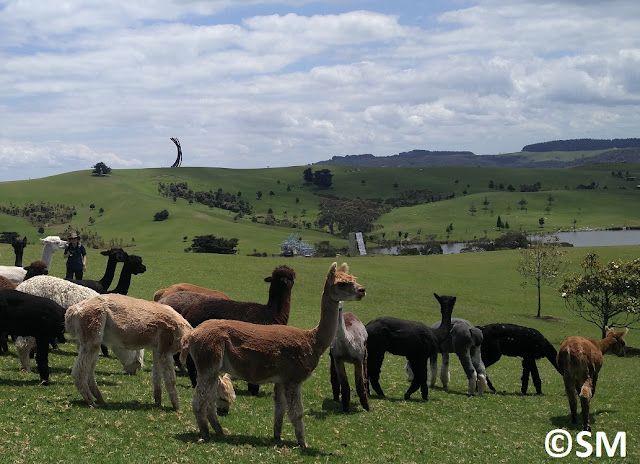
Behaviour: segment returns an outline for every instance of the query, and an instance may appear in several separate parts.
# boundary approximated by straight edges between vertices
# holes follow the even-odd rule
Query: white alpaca
[[[105,403],[95,379],[95,370],[101,343],[111,348],[119,358],[121,350],[149,349],[153,351],[152,380],[155,404],[161,406],[163,380],[175,411],[179,409],[179,402],[172,356],[180,350],[180,338],[191,331],[192,327],[185,319],[169,306],[119,294],[106,294],[96,296],[71,306],[65,314],[65,325],[67,332],[77,340],[79,353],[71,373],[76,387],[84,399],[91,407],[95,407],[95,401]]]
[[[40,239],[43,244],[43,250],[41,260],[46,263],[48,269],[51,265],[52,257],[54,253],[65,248],[67,244],[67,242],[63,240],[58,236],[50,236]],[[27,272],[23,267],[15,266],[0,266],[0,275],[1,275],[9,279],[16,284],[21,283],[24,279]]]
[[[75,304],[99,294],[96,291],[89,288],[57,277],[41,275],[33,277],[19,284],[16,289],[28,294],[45,297],[54,301],[64,308],[67,309]],[[125,370],[129,374],[135,374],[136,370],[143,366],[143,362],[144,350],[121,350],[117,355]],[[35,338],[31,337],[18,337],[16,340],[16,348],[21,362],[24,369],[30,372],[29,354],[32,348],[35,347]]]

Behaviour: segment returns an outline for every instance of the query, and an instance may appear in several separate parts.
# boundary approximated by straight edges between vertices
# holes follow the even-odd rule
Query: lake
[[[569,243],[576,247],[603,246],[632,245],[640,245],[640,230],[636,229],[627,229],[623,230],[604,230],[582,231],[559,232],[552,234],[558,237],[561,242]],[[442,244],[443,253],[448,254],[459,253],[466,243]],[[398,246],[388,248],[371,248],[370,253],[389,254],[398,254]],[[418,248],[422,245],[411,245],[412,248]]]

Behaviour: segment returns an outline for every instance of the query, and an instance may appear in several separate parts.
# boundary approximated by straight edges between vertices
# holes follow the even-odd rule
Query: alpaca
[[[59,236],[48,236],[43,239],[39,239],[44,243],[41,259],[46,265],[48,269],[51,264],[53,254],[57,251],[62,250],[66,247],[67,241],[61,240]],[[23,268],[19,266],[0,266],[0,274],[8,278],[17,284],[21,283],[25,278],[27,271]]]
[[[285,411],[294,427],[298,445],[306,447],[305,433],[303,421],[302,384],[312,373],[317,366],[320,358],[335,338],[338,322],[339,301],[361,300],[365,295],[365,288],[358,284],[354,276],[348,274],[348,266],[344,262],[339,268],[335,262],[329,268],[322,293],[320,321],[314,329],[306,330],[284,325],[257,325],[241,321],[225,320],[207,320],[182,339],[181,360],[185,360],[189,353],[197,366],[198,378],[192,401],[193,410],[202,438],[209,437],[209,423],[217,434],[225,435],[216,411],[213,389],[219,381],[219,371],[225,371],[232,376],[256,384],[274,382],[274,416],[273,437],[280,441]]]
[[[420,322],[388,317],[382,317],[372,320],[365,326],[368,333],[367,347],[368,355],[367,369],[369,377],[369,383],[380,397],[385,396],[379,382],[380,373],[385,354],[387,351],[395,355],[405,356],[413,371],[411,384],[404,396],[405,400],[409,399],[412,394],[420,388],[423,401],[428,399],[427,372],[428,359],[434,354],[438,353],[440,345],[448,337],[451,321],[451,316],[457,297],[433,294],[440,304],[442,323],[437,330],[427,326]]]
[[[267,325],[275,324],[286,325],[290,314],[291,293],[295,278],[295,272],[287,266],[279,266],[273,270],[271,276],[265,277],[264,281],[270,283],[268,300],[266,304],[222,299],[211,299],[196,303],[185,309],[182,314],[192,326],[196,327],[206,320],[213,319],[224,319],[237,320],[256,324]],[[187,367],[194,388],[197,382],[196,369],[191,358],[187,358]],[[259,385],[249,384],[248,389],[253,396],[257,395],[259,391]]]
[[[182,315],[183,311],[194,303],[210,299],[220,299],[218,297],[203,293],[191,291],[177,291],[162,297],[158,302],[169,306]],[[180,361],[178,352],[174,356],[174,363],[182,375],[188,375],[188,372],[185,366]]]
[[[536,329],[512,324],[495,323],[479,327],[483,334],[483,340],[481,348],[482,360],[486,368],[496,363],[502,356],[523,357],[522,364],[521,393],[526,396],[530,374],[538,395],[542,394],[541,381],[536,362],[539,358],[547,358],[556,370],[560,372],[556,361],[557,351],[549,341]],[[492,384],[487,374],[487,384],[492,391],[496,391]]]
[[[619,356],[624,356],[626,342],[621,338],[629,332],[627,328],[619,332],[607,328],[607,336],[599,342],[590,338],[578,336],[572,336],[565,339],[558,350],[557,363],[564,380],[565,390],[569,403],[572,423],[577,423],[577,410],[576,391],[580,398],[583,423],[583,430],[591,431],[589,411],[591,399],[595,393],[598,375],[603,363],[603,354],[611,352]]]
[[[168,296],[173,293],[185,291],[196,292],[207,294],[219,298],[230,300],[229,296],[221,292],[198,286],[188,283],[177,283],[179,284],[174,284],[167,288],[158,290],[155,293],[153,297],[154,301],[158,301],[164,297]]]
[[[89,288],[58,277],[42,275],[34,277],[26,280],[17,286],[17,290],[30,294],[48,298],[54,301],[66,310],[75,304],[98,295],[96,291]],[[123,351],[120,354],[119,359],[126,373],[133,374],[143,365],[143,356],[144,352],[141,350],[127,352]],[[28,337],[25,341],[18,338],[16,341],[16,347],[24,369],[30,372],[29,359],[29,352],[35,346],[36,340]]]
[[[449,366],[449,353],[455,353],[458,357],[468,380],[468,396],[474,396],[477,388],[478,395],[482,396],[487,386],[486,369],[481,356],[481,347],[483,339],[482,331],[474,326],[467,319],[453,318],[451,322],[450,336],[441,344],[440,349],[442,356],[442,364],[440,374],[440,378],[445,389],[447,388],[450,379]],[[431,371],[430,386],[435,387],[437,367],[437,352],[431,355],[430,363]],[[440,321],[431,326],[436,330],[440,325]]]
[[[14,265],[18,267],[22,267],[24,249],[27,245],[27,240],[26,236],[20,241],[13,238],[11,244],[14,249],[15,255],[15,261]]]
[[[8,278],[4,276],[0,275],[0,290],[4,290],[13,289],[17,286],[13,281]]]
[[[26,271],[25,280],[38,275],[46,275],[48,271],[46,264],[41,261],[33,261],[29,266],[23,267]],[[0,275],[0,289],[16,289],[17,285],[6,277]],[[5,332],[0,332],[0,353],[7,352],[8,350],[8,334]],[[29,365],[27,360],[27,366]],[[30,368],[26,370],[30,371]],[[23,366],[24,368],[24,361]]]
[[[344,412],[348,412],[350,399],[350,388],[344,364],[349,363],[354,365],[355,385],[362,407],[369,412],[369,405],[367,389],[367,373],[366,369],[367,355],[367,342],[368,334],[363,323],[351,312],[343,313],[343,302],[339,304],[338,326],[335,337],[330,348],[330,376],[334,401],[340,401],[340,394],[342,390],[342,404]]]
[[[100,345],[104,344],[112,349],[118,357],[126,350],[150,349],[153,353],[152,377],[154,400],[157,406],[161,405],[163,380],[174,410],[179,410],[179,398],[176,386],[175,372],[172,366],[172,355],[180,350],[180,340],[182,336],[191,332],[192,328],[185,319],[168,306],[119,294],[107,294],[95,296],[71,306],[65,314],[65,326],[68,333],[77,340],[79,354],[72,370],[72,376],[77,389],[89,406],[95,407],[96,402],[105,403],[95,379],[95,370]]]
[[[127,255],[124,262],[116,287],[106,293],[112,293],[124,295],[127,295],[130,287],[132,275],[137,275],[146,272],[146,266],[141,262],[143,261],[141,257],[136,255]]]
[[[107,293],[110,286],[114,278],[117,263],[123,263],[127,261],[128,255],[122,248],[110,248],[112,249],[100,252],[101,255],[108,257],[107,263],[104,275],[100,280],[80,279],[70,279],[70,281],[90,288],[101,294]]]
[[[64,308],[47,298],[31,295],[15,290],[1,290],[0,295],[0,332],[6,332],[15,336],[34,337],[37,343],[36,362],[41,384],[49,385],[49,366],[48,361],[49,345],[58,342],[64,342]]]

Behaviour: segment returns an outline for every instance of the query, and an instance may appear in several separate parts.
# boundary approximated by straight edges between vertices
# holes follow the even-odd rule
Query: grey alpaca
[[[486,370],[481,355],[481,346],[483,339],[483,332],[474,326],[467,320],[458,318],[452,318],[450,334],[440,346],[442,357],[440,376],[443,386],[446,390],[450,379],[449,368],[449,353],[455,353],[458,357],[468,379],[468,396],[474,396],[476,389],[481,397],[487,387]],[[437,360],[437,352],[430,357],[431,376],[430,381],[431,388],[436,384]],[[431,326],[437,330],[441,323],[437,322]]]

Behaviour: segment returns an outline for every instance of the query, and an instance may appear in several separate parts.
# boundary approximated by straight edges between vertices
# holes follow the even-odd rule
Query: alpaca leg
[[[458,352],[457,354],[468,380],[468,396],[474,396],[476,389],[478,377],[477,378],[477,373],[473,365],[469,351],[462,352]]]
[[[367,370],[369,374],[369,382],[372,387],[377,394],[382,397],[385,396],[379,382],[381,368],[384,358],[384,352],[380,353],[373,352],[369,352],[367,364]]]
[[[95,407],[94,397],[102,402],[102,398],[96,384],[94,392],[91,386],[91,380],[97,361],[99,346],[98,344],[92,345],[80,344],[78,356],[72,370],[71,374],[76,387],[83,398],[90,407]],[[95,384],[95,379],[92,380]]]
[[[590,411],[590,398],[586,398],[581,396],[580,398],[581,404],[581,411],[583,422],[583,431],[591,431],[589,409]]]
[[[528,387],[530,373],[531,371],[531,366],[529,360],[525,358],[522,361],[522,366],[521,389],[521,394],[526,395]]]
[[[195,388],[192,400],[192,407],[195,418],[198,425],[201,437],[206,438],[209,436],[209,422],[217,434],[224,435],[224,431],[220,425],[215,404],[215,389],[219,380],[218,372],[209,371],[200,374],[200,378]]]
[[[87,383],[89,390],[98,403],[105,403],[98,386],[97,382],[95,378],[95,371],[98,359],[98,354],[96,351],[95,354],[92,358],[92,363],[89,368],[87,380]]]
[[[442,364],[440,374],[440,378],[444,389],[447,389],[450,379],[450,373],[449,362],[450,358],[449,353],[442,353]],[[437,370],[432,371],[435,373]]]
[[[273,435],[275,440],[281,440],[281,436],[283,424],[284,415],[286,410],[286,401],[285,394],[284,385],[277,382],[274,386],[273,394],[274,402],[274,414]]]
[[[485,390],[487,386],[486,373],[486,369],[481,357],[481,348],[479,345],[471,348],[470,352],[472,361],[475,371],[477,375],[477,388],[479,396],[483,396]]]
[[[539,373],[535,359],[531,359],[530,362],[530,368],[532,380],[537,394],[540,395],[542,394],[541,383],[541,381]]]
[[[408,359],[414,374],[414,378],[409,388],[405,394],[403,399],[408,400],[413,393],[419,389],[421,390],[422,400],[428,400],[428,388],[426,379],[427,363],[427,359],[421,359],[418,357],[413,357]]]
[[[436,353],[430,356],[430,380],[429,385],[430,387],[434,387],[436,383],[436,378],[438,359],[438,353]],[[409,379],[410,382],[413,379]]]
[[[178,411],[180,409],[178,392],[176,386],[176,380],[175,371],[173,368],[173,360],[170,353],[166,353],[158,357],[161,361],[162,376],[164,380],[164,384],[168,394],[174,410]],[[218,388],[213,388],[216,393]]]
[[[589,411],[590,407],[590,401],[593,395],[593,391],[592,387],[593,383],[591,378],[587,378],[583,384],[580,391],[579,395],[581,404],[581,410],[583,422],[583,430],[587,431],[591,431]]]
[[[338,402],[340,398],[340,386],[337,374],[334,357],[330,351],[330,377],[332,389],[333,397],[334,401]]]
[[[258,384],[254,384],[248,383],[247,386],[248,387],[247,389],[251,396],[258,396],[260,386]]]
[[[197,373],[195,364],[193,359],[190,353],[187,357],[186,363],[188,372],[192,385],[193,388],[195,388],[197,384]]]
[[[341,391],[343,412],[348,412],[349,408],[350,400],[350,388],[345,368],[344,362],[340,361],[336,364],[336,369]]]
[[[20,336],[16,338],[15,345],[16,349],[21,365],[22,369],[30,373],[31,371],[30,360],[30,356],[31,350],[36,346],[35,338],[31,337],[24,337]]]
[[[564,382],[566,395],[568,400],[570,409],[571,417],[571,423],[577,423],[577,404],[576,393],[573,381],[566,372],[563,378]]]
[[[163,363],[162,356],[158,354],[158,350],[153,351],[153,355],[152,360],[153,360],[152,371],[152,380],[154,401],[156,406],[161,406],[162,394],[162,384],[163,370],[164,368]]]
[[[36,359],[37,369],[40,375],[40,381],[42,385],[49,385],[49,368],[48,361],[49,345],[49,341],[45,338],[36,338]]]
[[[363,408],[368,411],[370,410],[369,405],[368,396],[365,384],[366,382],[366,376],[365,365],[364,363],[354,364],[355,387],[360,400],[360,402]]]
[[[302,383],[295,384],[286,384],[284,387],[285,396],[287,407],[288,417],[294,428],[298,444],[301,448],[306,448],[305,431],[304,424],[302,420],[303,414],[302,389]]]

